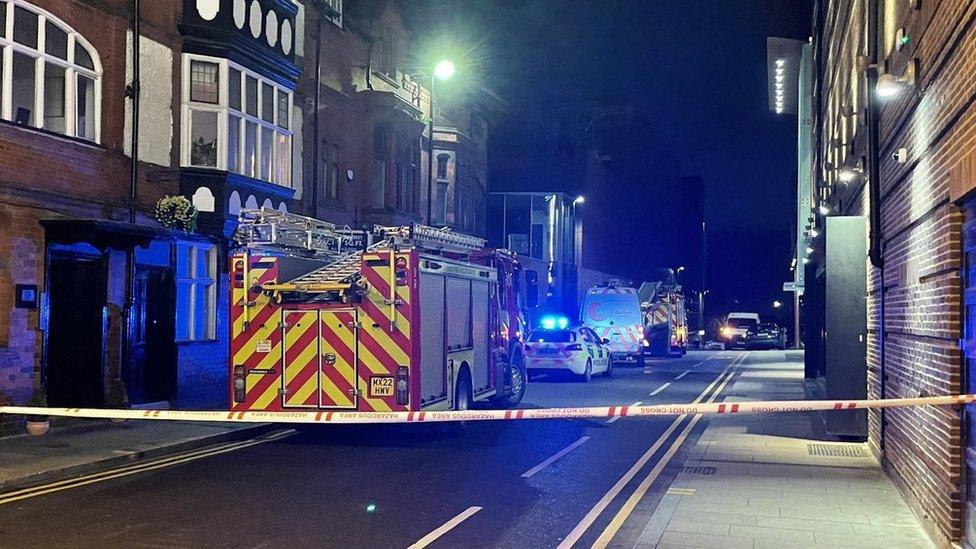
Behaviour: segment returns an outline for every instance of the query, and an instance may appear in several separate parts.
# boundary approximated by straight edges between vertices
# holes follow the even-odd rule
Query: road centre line
[[[468,518],[483,509],[477,506],[470,507],[408,547],[408,549],[421,549],[426,547]]]
[[[655,454],[688,415],[681,415],[675,419],[667,429],[634,464],[592,508],[558,546],[558,549],[568,549],[574,546],[590,527],[610,504]],[[733,360],[712,383],[705,388],[692,404],[700,403],[723,379],[731,378],[734,373],[733,369],[740,360]]]
[[[158,469],[234,451],[256,445],[283,439],[296,433],[295,429],[289,429],[275,432],[266,437],[237,442],[228,443],[202,450],[186,453],[91,474],[38,486],[27,488],[4,494],[0,494],[0,505],[104,481]]]
[[[687,370],[682,373],[676,376],[675,379],[676,380],[680,380],[691,372],[691,370]]]
[[[607,547],[621,527],[648,490],[683,444],[699,420],[704,416],[696,414],[678,436],[667,451],[634,491],[591,547],[602,549]],[[723,380],[721,384],[707,401],[712,402],[719,396],[733,376],[734,372]]]
[[[569,445],[537,465],[528,470],[521,475],[522,478],[530,478],[570,452],[587,441],[591,437],[587,436],[582,436],[582,437]]]
[[[667,382],[655,390],[650,393],[649,392],[649,396],[655,396],[663,391],[672,384],[671,382]]]
[[[607,423],[611,424],[623,417],[621,414],[620,416],[616,416],[607,420]],[[641,401],[637,401],[630,405],[632,407],[640,406],[642,403]]]

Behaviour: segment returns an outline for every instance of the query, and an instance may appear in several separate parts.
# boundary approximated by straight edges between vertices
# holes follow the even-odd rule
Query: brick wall
[[[976,147],[976,2],[969,0],[927,0],[915,11],[909,2],[879,2],[882,8],[881,48],[892,74],[901,74],[912,58],[918,58],[921,69],[917,86],[882,104],[880,121],[881,213],[884,248],[883,292],[881,271],[872,268],[867,282],[869,397],[894,398],[956,393],[962,390],[962,259],[963,210],[950,198],[950,171]],[[944,544],[962,539],[963,437],[959,411],[953,408],[910,408],[872,413],[869,417],[870,443],[883,459],[884,466],[935,539]],[[822,106],[818,121],[820,168],[829,163],[836,167],[864,154],[864,77],[855,64],[857,55],[863,55],[864,1],[818,2],[823,18],[816,35],[822,66],[820,88]],[[846,214],[866,215],[867,184],[840,185],[828,167],[826,181],[835,183],[831,201]],[[894,46],[895,29],[904,28],[911,40],[899,51]],[[898,163],[891,155],[900,148],[908,149],[908,162]],[[881,365],[881,343],[885,348]]]

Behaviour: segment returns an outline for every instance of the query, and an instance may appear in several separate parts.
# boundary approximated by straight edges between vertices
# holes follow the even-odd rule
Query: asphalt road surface
[[[312,426],[306,429],[283,428],[249,441],[230,443],[118,471],[87,484],[0,504],[0,547],[425,547],[589,547],[599,540],[632,547],[683,460],[682,450],[691,446],[707,420],[695,422],[689,416],[605,420],[556,420],[468,423],[461,428],[433,425],[371,426]],[[652,361],[650,373],[634,368],[616,368],[612,378],[595,377],[589,384],[554,374],[531,379],[522,407],[685,403],[714,398],[740,362],[749,360],[747,353],[729,352],[691,352],[685,358]]]

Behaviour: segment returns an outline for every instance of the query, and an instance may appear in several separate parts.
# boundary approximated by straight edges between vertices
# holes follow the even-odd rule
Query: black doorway
[[[133,361],[126,378],[129,401],[134,404],[172,400],[176,397],[177,374],[176,367],[176,348],[174,338],[174,285],[172,269],[159,267],[138,267],[133,285],[134,309],[133,344]]]
[[[103,311],[106,301],[106,266],[103,258],[51,253],[49,258],[48,277],[49,299],[49,318],[46,359],[47,377],[47,397],[49,405],[61,407],[98,407],[104,403],[103,344]]]

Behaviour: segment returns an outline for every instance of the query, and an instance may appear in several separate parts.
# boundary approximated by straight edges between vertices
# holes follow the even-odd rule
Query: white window
[[[176,264],[177,307],[176,314],[176,336],[179,341],[211,340],[216,338],[216,249],[212,244],[192,242],[178,242]]]
[[[226,59],[186,54],[183,65],[183,114],[182,165],[220,169],[290,187],[292,183],[292,149],[291,112],[293,101],[292,91],[266,79]]]
[[[0,118],[20,124],[97,142],[100,131],[99,116],[100,112],[101,66],[96,52],[84,38],[55,16],[23,0],[0,0]]]

